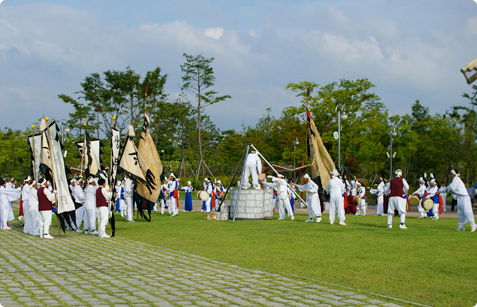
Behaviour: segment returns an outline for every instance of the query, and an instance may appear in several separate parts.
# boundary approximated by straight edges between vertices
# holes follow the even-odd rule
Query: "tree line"
[[[136,129],[139,137],[144,111],[151,117],[150,131],[167,172],[174,172],[184,178],[201,178],[212,173],[218,178],[229,179],[235,170],[247,144],[253,143],[271,163],[291,166],[308,164],[306,109],[310,111],[323,141],[336,164],[338,160],[338,142],[335,138],[335,133],[338,129],[337,110],[348,115],[346,119],[341,121],[341,170],[374,183],[380,175],[389,177],[391,155],[394,168],[401,168],[405,177],[412,183],[425,172],[434,174],[439,181],[445,181],[451,168],[457,168],[465,182],[473,181],[476,173],[476,166],[473,159],[476,149],[477,114],[474,109],[477,104],[477,85],[472,86],[472,93],[463,95],[468,101],[467,105],[453,106],[443,114],[430,114],[428,108],[416,100],[408,114],[391,116],[385,104],[374,91],[375,85],[367,79],[348,80],[344,79],[324,85],[306,81],[288,84],[286,88],[295,93],[300,102],[283,109],[279,117],[272,116],[269,107],[255,125],[243,126],[241,130],[219,130],[207,114],[207,106],[219,103],[228,104],[229,95],[220,95],[215,89],[215,78],[212,64],[214,59],[184,54],[185,62],[180,68],[182,73],[181,94],[173,101],[164,89],[168,76],[158,67],[142,76],[129,67],[122,71],[109,70],[101,73],[92,73],[84,78],[77,93],[59,95],[60,101],[73,107],[66,124],[71,131],[64,135],[64,146],[68,154],[65,160],[68,166],[79,167],[81,158],[74,142],[82,140],[84,121],[89,134],[102,140],[103,151],[102,158],[105,165],[109,162],[110,132],[113,124],[122,132],[123,138],[130,122]],[[30,172],[30,155],[26,137],[35,131],[29,128],[21,132],[6,128],[0,131],[0,168],[3,176],[13,176],[19,179]],[[393,155],[390,151],[391,137],[393,144]]]

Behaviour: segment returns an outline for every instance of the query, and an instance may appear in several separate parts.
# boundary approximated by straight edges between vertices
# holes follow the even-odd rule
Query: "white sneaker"
[[[6,226],[2,229],[5,230],[9,230],[12,228],[8,226]]]
[[[459,231],[465,231],[465,227],[463,226],[458,227],[456,230]]]
[[[89,232],[90,231],[86,230],[85,229],[84,234],[89,234]]]
[[[333,225],[335,223],[331,221],[330,220],[330,225]]]
[[[399,227],[401,229],[406,229],[408,228],[404,225],[406,224],[400,224]]]
[[[102,238],[110,238],[110,235],[105,234],[105,235],[99,237]]]
[[[278,220],[284,220],[284,218],[278,218]]]
[[[316,217],[316,223],[320,223],[322,220],[322,218],[320,217]]]
[[[74,232],[79,233],[83,233],[83,230],[79,229],[78,229]]]
[[[338,225],[346,226],[347,224],[343,221],[338,223],[340,224]]]
[[[294,220],[294,216],[292,216],[289,218],[293,221]]]
[[[388,228],[392,228],[392,224],[388,224],[387,227]]]
[[[95,235],[99,233],[95,230],[94,230],[89,233],[93,235]]]
[[[439,217],[433,217],[433,220],[439,220]]]
[[[474,224],[472,228],[471,227],[471,232],[475,232],[477,229],[477,225]]]
[[[43,238],[48,239],[53,239],[53,237],[49,234],[45,234],[43,237]]]
[[[306,222],[313,222],[313,220],[314,219],[310,218],[306,220],[304,221]]]

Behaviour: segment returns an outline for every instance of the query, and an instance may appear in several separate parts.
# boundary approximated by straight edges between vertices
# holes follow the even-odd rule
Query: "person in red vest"
[[[394,215],[394,211],[397,210],[399,214],[400,218],[400,229],[407,229],[405,224],[406,208],[406,201],[402,196],[408,192],[409,186],[406,180],[402,176],[402,171],[398,168],[395,173],[396,177],[392,179],[385,189],[385,194],[389,196],[387,211],[388,216],[387,223],[387,228],[392,228],[392,220]]]
[[[107,235],[105,231],[109,216],[109,202],[112,198],[112,188],[106,186],[106,182],[102,177],[98,181],[99,188],[96,191],[96,202],[98,222],[99,236],[101,238],[107,238],[111,235]]]
[[[42,178],[39,183],[40,183],[40,187],[37,192],[38,200],[39,219],[40,229],[40,237],[47,239],[54,239],[49,233],[49,229],[52,221],[52,215],[53,205],[56,201],[56,195],[49,190],[49,184],[46,179]]]

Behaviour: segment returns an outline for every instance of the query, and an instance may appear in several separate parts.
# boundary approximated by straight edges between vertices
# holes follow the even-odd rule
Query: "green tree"
[[[229,95],[217,96],[217,92],[213,88],[215,82],[215,78],[212,66],[211,65],[214,59],[215,58],[206,58],[200,54],[194,57],[185,53],[183,55],[187,61],[181,66],[181,69],[184,74],[182,78],[183,83],[181,89],[189,91],[193,94],[197,102],[197,124],[198,138],[199,160],[198,173],[204,161],[203,158],[202,147],[201,130],[202,120],[201,116],[204,108],[232,97]],[[205,176],[205,171],[202,167],[202,175]]]

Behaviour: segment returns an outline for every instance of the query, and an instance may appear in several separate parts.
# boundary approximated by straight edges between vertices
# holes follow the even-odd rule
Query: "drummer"
[[[429,195],[428,196],[429,199],[432,199],[433,203],[433,206],[432,211],[434,216],[433,219],[435,220],[439,220],[439,206],[440,208],[439,197],[440,192],[438,189],[435,179],[430,180],[430,187],[428,191]]]
[[[366,204],[365,193],[365,189],[362,185],[361,182],[357,181],[356,183],[357,187],[357,192],[356,196],[359,196],[359,200],[357,204],[357,210],[356,215],[361,215],[361,210],[364,217],[366,214]]]
[[[425,183],[425,181],[421,176],[419,179],[420,186],[419,187],[412,195],[417,195],[419,198],[418,211],[420,212],[420,216],[417,218],[426,218],[427,214],[426,215],[426,211],[422,206],[422,204],[425,194],[427,191]]]
[[[204,191],[208,193],[209,194],[209,198],[205,201],[204,200],[203,208],[202,213],[204,209],[206,213],[210,213],[211,211],[211,202],[213,190],[212,183],[211,185],[210,179],[206,178],[205,178],[203,183],[204,189]]]
[[[161,213],[163,216],[165,209],[166,205],[168,208],[169,214],[171,214],[171,206],[169,206],[169,196],[170,190],[169,192],[170,187],[169,186],[168,179],[166,178],[165,177],[163,183],[161,187],[161,192],[162,196],[160,197],[161,207]]]

